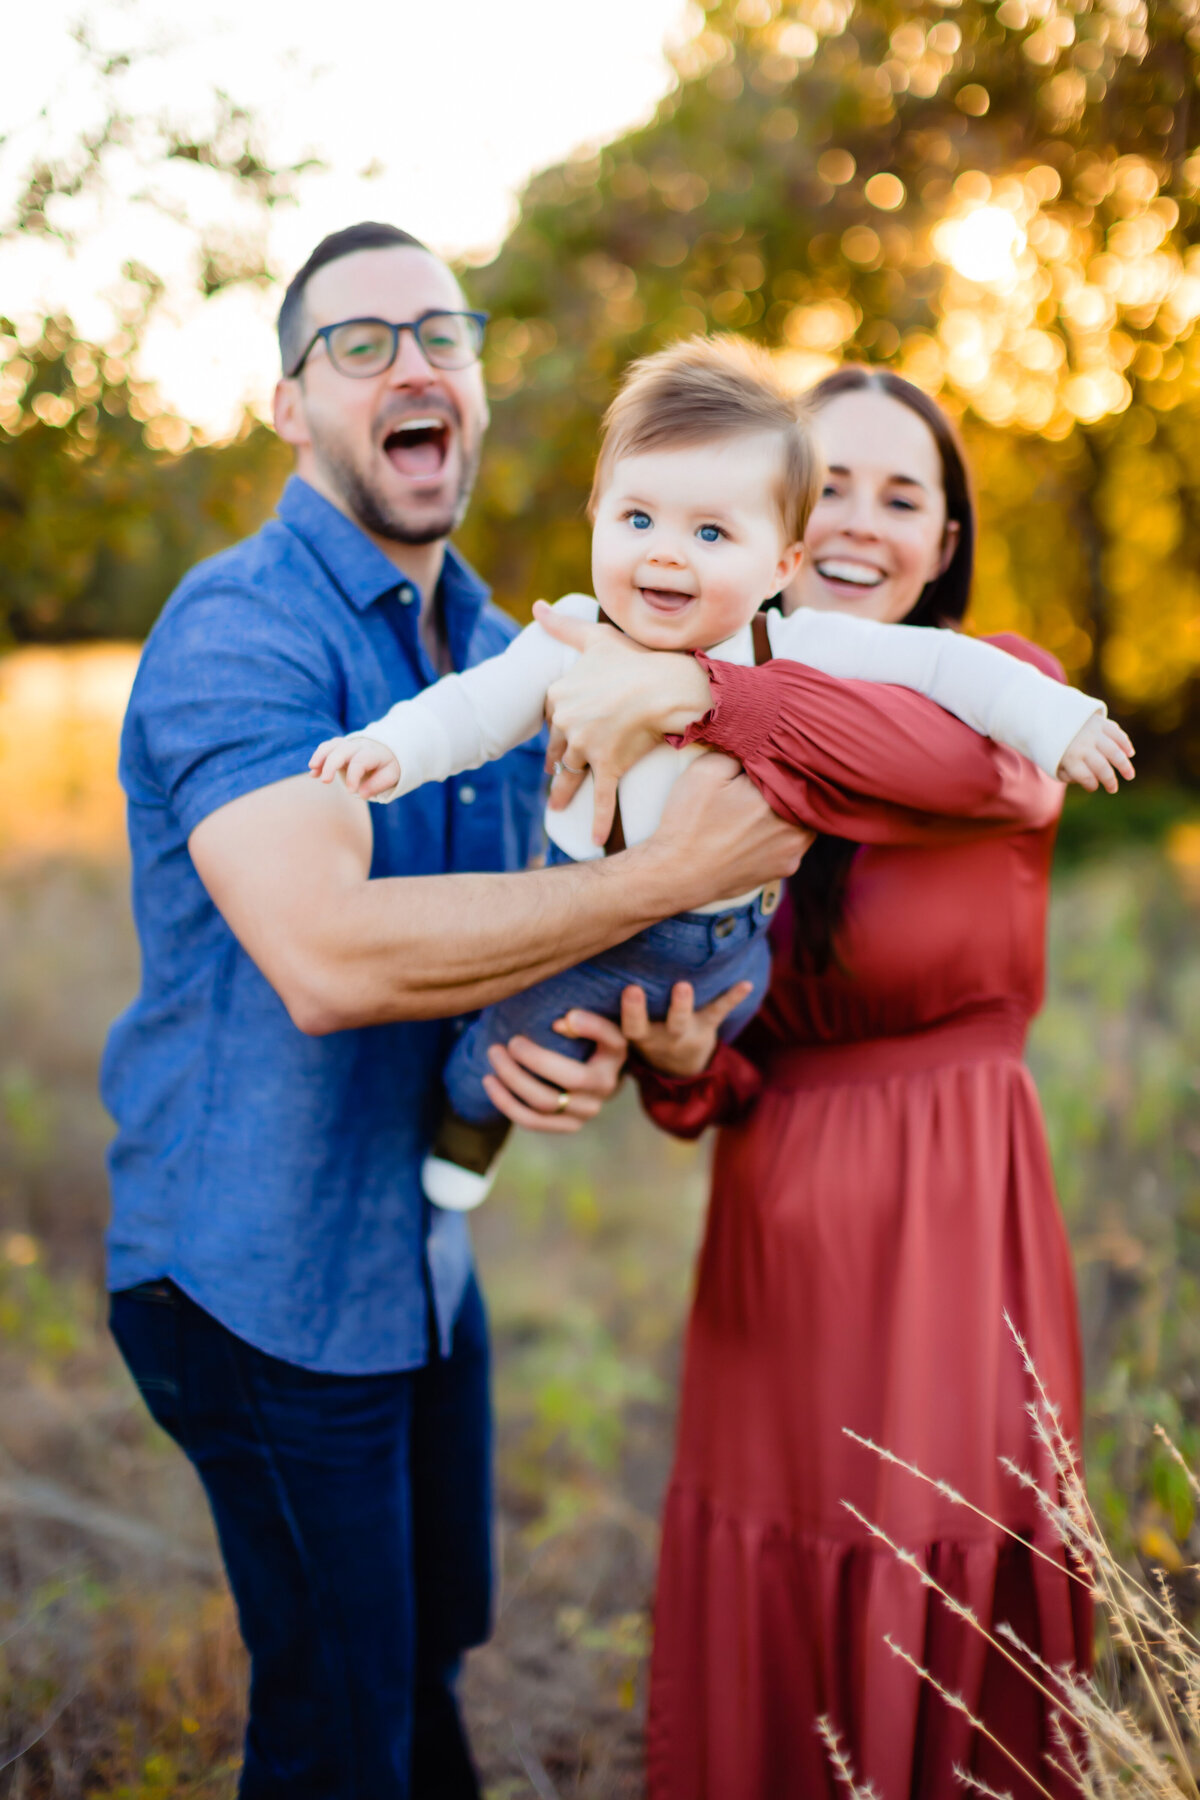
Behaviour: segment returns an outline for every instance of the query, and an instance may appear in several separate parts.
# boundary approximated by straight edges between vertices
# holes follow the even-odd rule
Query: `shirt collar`
[[[416,590],[364,531],[303,479],[293,474],[288,480],[276,509],[281,522],[305,543],[327,569],[350,603],[363,612],[384,596],[407,590],[408,599],[416,599]],[[467,641],[490,590],[451,545],[447,546],[439,585],[452,647]]]

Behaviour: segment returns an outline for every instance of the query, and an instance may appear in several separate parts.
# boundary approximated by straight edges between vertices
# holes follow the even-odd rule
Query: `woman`
[[[845,1508],[880,1526],[987,1626],[1006,1621],[1050,1664],[1088,1665],[1090,1604],[1032,1498],[1000,1465],[1005,1456],[1054,1488],[1025,1409],[1032,1395],[1004,1315],[1021,1330],[1072,1441],[1080,1431],[1081,1375],[1074,1282],[1035,1092],[1020,1053],[1042,993],[1048,875],[1062,788],[916,696],[778,663],[754,670],[689,658],[646,657],[637,698],[602,665],[634,652],[608,642],[563,684],[555,715],[572,765],[623,769],[656,731],[681,730],[737,757],[777,810],[821,834],[792,883],[791,921],[779,915],[774,985],[762,1012],[736,1047],[717,1047],[718,1006],[696,1015],[681,990],[665,1024],[649,1026],[639,995],[627,994],[624,1026],[643,1057],[642,1089],[652,1117],[681,1136],[718,1124],[712,1198],[689,1331],[676,1461],[665,1510],[650,1699],[648,1766],[652,1800],[800,1800],[835,1788],[814,1721],[827,1714],[880,1800],[958,1795],[955,1763],[1015,1795],[1034,1791],[978,1731],[887,1647],[885,1633],[965,1703],[1047,1789],[1063,1785],[1046,1758],[1058,1750],[1044,1700]],[[892,374],[848,367],[812,394],[829,476],[806,537],[805,565],[784,604],[844,608],[875,619],[953,626],[964,616],[972,574],[973,518],[963,458],[950,425],[928,398]],[[1027,1540],[1015,1541],[844,1435],[846,1427],[919,1466]],[[1011,653],[1053,668],[1043,652],[1009,637]]]

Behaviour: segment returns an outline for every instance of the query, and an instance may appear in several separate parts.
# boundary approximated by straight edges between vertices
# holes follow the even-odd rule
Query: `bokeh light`
[[[1012,213],[994,205],[984,205],[970,211],[960,218],[943,221],[934,230],[934,243],[940,255],[968,280],[987,285],[1011,283],[1017,276],[1017,260],[1026,245],[1025,234]]]

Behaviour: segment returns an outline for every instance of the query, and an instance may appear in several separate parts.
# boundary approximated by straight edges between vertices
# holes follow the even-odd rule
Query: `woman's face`
[[[785,611],[806,607],[843,610],[884,622],[901,621],[912,609],[927,582],[948,565],[958,539],[958,523],[947,521],[940,452],[928,425],[905,404],[878,390],[860,389],[837,395],[818,411],[813,424],[828,473],[805,534],[803,564],[784,595]]]

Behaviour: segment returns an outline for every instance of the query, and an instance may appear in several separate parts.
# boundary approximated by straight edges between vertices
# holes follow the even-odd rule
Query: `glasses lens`
[[[440,313],[425,317],[416,328],[421,347],[428,361],[435,367],[446,369],[464,368],[477,359],[482,345],[482,328],[477,319],[466,313]]]
[[[367,377],[381,373],[391,363],[394,354],[395,338],[391,327],[382,321],[362,320],[341,324],[331,331],[327,340],[330,359],[338,370],[350,376]]]

